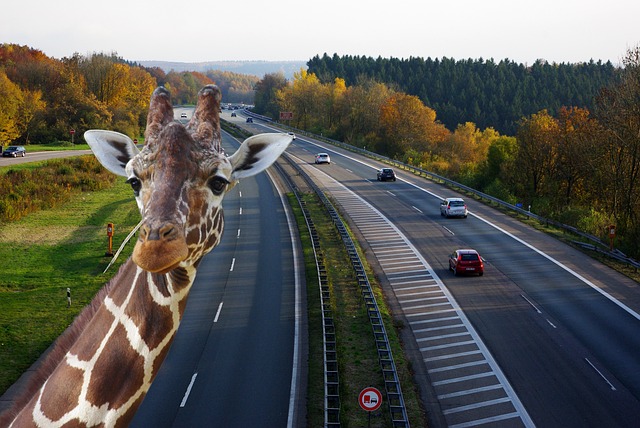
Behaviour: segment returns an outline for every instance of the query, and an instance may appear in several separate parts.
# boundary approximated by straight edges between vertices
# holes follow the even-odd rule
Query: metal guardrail
[[[368,315],[373,331],[377,349],[379,362],[383,375],[388,405],[394,427],[410,427],[401,387],[386,330],[374,295],[363,265],[354,243],[349,234],[345,225],[332,204],[324,194],[320,193],[319,195],[330,214],[342,238],[355,271],[362,296],[366,305]]]
[[[324,428],[340,428],[340,410],[339,379],[335,327],[330,304],[330,292],[327,273],[317,231],[304,200],[300,196],[300,192],[296,185],[280,167],[281,175],[287,180],[302,210],[312,243],[317,272],[320,291],[321,315],[323,338],[324,387]],[[294,163],[287,159],[292,166],[296,167]]]
[[[394,427],[410,427],[400,382],[384,323],[369,281],[355,245],[336,209],[323,192],[299,166],[285,153],[284,157],[299,173],[320,198],[332,219],[340,234],[354,268],[363,299],[366,305],[376,344],[379,362],[383,375],[388,406]],[[328,403],[327,392],[332,390],[333,384],[326,383],[333,380],[328,370],[333,371],[333,364],[328,364],[328,357],[336,355],[327,354],[325,348],[325,403]],[[336,361],[335,372],[337,377],[337,359]],[[327,336],[325,332],[325,345],[327,342]],[[323,304],[323,318],[325,313]],[[337,392],[337,379],[336,380],[336,394]],[[327,407],[324,414],[327,415]],[[333,338],[335,345],[335,334]],[[325,416],[325,426],[327,421]]]

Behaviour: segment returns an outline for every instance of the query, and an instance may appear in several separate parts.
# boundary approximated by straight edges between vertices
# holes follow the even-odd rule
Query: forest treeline
[[[513,134],[501,133],[493,126],[482,127],[468,118],[447,126],[440,120],[440,111],[426,104],[421,98],[401,90],[410,76],[401,73],[396,77],[401,81],[389,83],[365,76],[364,70],[349,77],[353,81],[350,85],[345,77],[336,74],[330,81],[327,73],[321,78],[313,72],[301,69],[290,82],[280,74],[268,74],[256,84],[255,108],[258,113],[278,119],[280,112],[292,112],[289,125],[351,144],[445,176],[514,204],[519,203],[533,212],[562,222],[607,240],[608,225],[617,225],[616,247],[633,257],[640,258],[640,74],[640,48],[628,50],[621,67],[614,69],[610,65],[586,64],[584,68],[601,77],[603,86],[589,88],[592,98],[583,102],[590,107],[567,104],[548,108],[543,101],[527,98],[520,105],[538,106],[540,110],[518,117]],[[537,63],[528,71],[522,68],[522,76],[550,70],[555,66]],[[567,73],[561,86],[578,87],[584,78],[573,73],[574,83]],[[548,88],[538,87],[538,93],[551,93],[558,89],[555,83]],[[499,102],[507,107],[515,102],[513,98],[507,97]],[[446,92],[451,99],[458,96],[450,85]],[[483,105],[482,94],[478,93],[477,106]],[[569,70],[574,66],[556,67],[556,71]],[[485,88],[498,84],[485,80]],[[496,89],[495,99],[505,93]],[[523,85],[515,79],[513,86]]]
[[[70,130],[76,130],[76,139],[87,129],[112,129],[136,138],[143,135],[150,96],[155,87],[162,85],[170,90],[174,104],[195,104],[197,93],[204,85],[214,83],[221,87],[224,102],[251,102],[257,77],[227,72],[214,71],[200,72],[165,72],[158,67],[146,68],[120,58],[114,53],[96,53],[85,56],[77,54],[67,58],[55,59],[47,56],[37,49],[13,44],[0,44],[0,145],[17,144],[68,142],[72,140]]]
[[[357,56],[329,56],[325,54],[308,60],[308,71],[316,75],[322,83],[330,83],[337,77],[344,79],[348,86],[356,84],[363,79],[369,79],[388,84],[405,93],[419,97],[424,104],[438,112],[438,120],[450,129],[454,129],[459,123],[472,122],[481,128],[491,127],[503,134],[514,135],[520,118],[545,109],[556,115],[562,106],[575,106],[593,110],[595,98],[601,88],[612,82],[619,70],[611,62],[565,63],[557,64],[539,60],[530,66],[519,64],[507,59],[499,61],[478,59],[456,60],[452,58],[425,59],[417,57],[406,59]]]

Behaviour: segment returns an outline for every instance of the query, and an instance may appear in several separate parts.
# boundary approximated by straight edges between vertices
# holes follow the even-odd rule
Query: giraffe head
[[[234,186],[239,179],[257,174],[272,164],[292,141],[288,134],[261,134],[248,138],[233,155],[227,157],[222,150],[219,118],[221,95],[217,86],[209,85],[200,90],[194,114],[186,126],[174,120],[174,114],[168,91],[160,86],[152,94],[145,133],[145,147],[140,151],[129,137],[113,131],[90,130],[83,135],[100,162],[111,172],[126,177],[133,190],[142,218],[139,236],[133,252],[133,260],[141,268],[151,272],[165,273],[179,267],[195,266],[203,256],[218,244],[223,229],[222,200],[226,192]]]

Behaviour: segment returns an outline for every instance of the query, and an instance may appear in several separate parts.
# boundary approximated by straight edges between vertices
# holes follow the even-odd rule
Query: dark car
[[[9,146],[8,148],[3,151],[2,156],[5,157],[15,157],[20,156],[24,157],[26,154],[26,149],[22,146]]]
[[[390,180],[392,181],[396,181],[396,176],[392,168],[383,168],[377,171],[377,180],[380,181],[386,181]]]
[[[467,274],[477,274],[482,276],[484,272],[484,264],[482,259],[477,251],[472,249],[457,249],[449,257],[449,270],[453,271],[454,275]]]
[[[246,119],[246,123],[253,123],[253,118],[249,117]]]
[[[232,112],[231,115],[231,117],[237,117],[237,114],[234,112]]]

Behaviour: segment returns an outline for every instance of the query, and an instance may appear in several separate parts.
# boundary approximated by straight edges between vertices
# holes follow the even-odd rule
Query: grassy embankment
[[[85,157],[8,167],[0,169],[0,186],[3,190],[0,197],[0,311],[0,393],[4,392],[39,356],[72,321],[100,288],[114,273],[117,266],[102,274],[110,259],[104,255],[107,248],[106,223],[113,222],[115,226],[114,246],[118,245],[140,218],[129,186],[104,170],[91,155]],[[66,287],[71,288],[72,306],[67,308]],[[129,247],[118,261],[125,261],[130,251]]]

